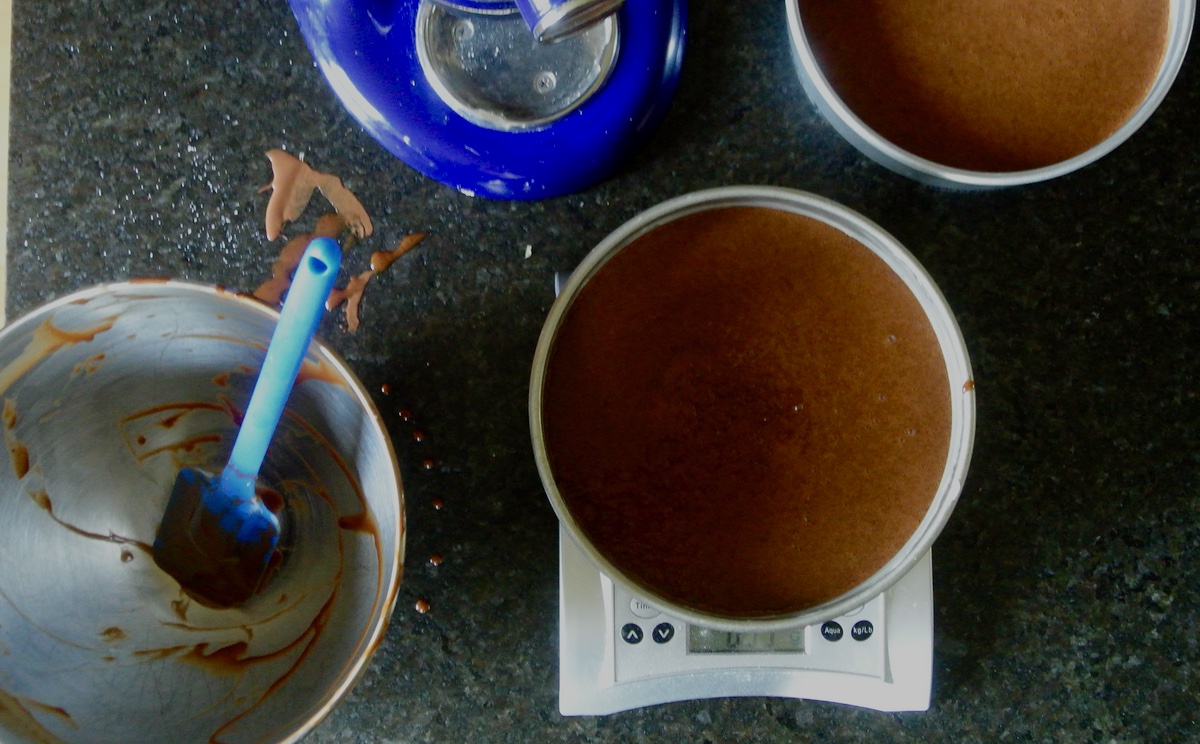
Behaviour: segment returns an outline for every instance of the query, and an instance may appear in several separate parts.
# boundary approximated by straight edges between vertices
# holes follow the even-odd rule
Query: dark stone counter
[[[408,567],[391,628],[360,685],[307,740],[316,742],[501,741],[1184,741],[1200,736],[1195,710],[1200,660],[1200,455],[1200,116],[1200,65],[1193,54],[1159,112],[1127,143],[1092,167],[1049,183],[988,193],[945,193],[896,176],[859,155],[824,122],[804,96],[789,54],[782,1],[693,2],[683,80],[665,124],[649,146],[616,176],[579,194],[529,204],[470,198],[415,173],[382,149],[347,115],[317,72],[284,0],[251,0],[195,5],[152,2],[20,2],[14,8],[7,310],[11,318],[75,289],[108,280],[162,275],[254,290],[280,249],[263,235],[269,148],[285,148],[345,180],[375,220],[376,236],[346,257],[352,270],[409,232],[429,231],[427,241],[371,283],[356,335],[331,314],[320,332],[376,394],[401,460],[409,511]],[[933,703],[928,713],[892,715],[821,703],[762,698],[677,703],[600,718],[564,719],[557,710],[557,529],[533,463],[526,411],[529,369],[537,336],[553,297],[552,273],[573,267],[608,231],[659,201],[700,187],[766,183],[814,191],[860,211],[899,238],[934,276],[958,317],[972,357],[978,390],[978,429],[971,473],[957,510],[935,548],[936,623]],[[312,228],[312,208],[292,231]],[[420,597],[432,606],[423,616],[412,609]]]

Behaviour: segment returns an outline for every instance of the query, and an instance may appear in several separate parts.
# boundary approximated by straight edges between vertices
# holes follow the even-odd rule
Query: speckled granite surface
[[[1200,65],[1193,55],[1158,114],[1132,140],[1095,166],[1046,184],[992,193],[945,193],[890,175],[845,144],[805,100],[789,56],[782,2],[694,0],[684,78],[667,122],[648,148],[615,177],[580,194],[533,204],[474,200],[420,176],[373,143],[342,109],[316,71],[284,0],[199,4],[17,1],[14,7],[8,311],[14,318],[44,301],[102,280],[166,275],[253,290],[279,249],[261,234],[270,147],[302,152],[314,166],[342,176],[376,219],[375,249],[414,231],[429,230],[427,242],[368,289],[362,331],[352,335],[331,318],[321,333],[378,394],[401,460],[409,507],[409,567],[391,628],[361,684],[307,739],[314,742],[505,741],[1183,741],[1198,738],[1196,687],[1200,661],[1200,485],[1197,481],[1200,424]],[[819,703],[760,698],[688,702],[598,718],[564,719],[556,711],[556,524],[533,467],[526,412],[528,373],[537,334],[552,299],[551,274],[571,267],[612,228],[660,200],[699,188],[740,182],[811,189],[855,208],[893,232],[931,272],[957,313],[975,365],[979,417],[974,462],[960,505],[935,549],[936,625],[933,703],[928,713],[891,715]],[[431,613],[413,611],[417,598],[429,599]]]

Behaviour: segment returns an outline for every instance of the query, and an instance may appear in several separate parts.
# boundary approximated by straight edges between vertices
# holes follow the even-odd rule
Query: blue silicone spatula
[[[313,240],[303,254],[274,331],[228,461],[219,478],[197,468],[184,468],[178,473],[152,548],[153,559],[191,596],[212,607],[233,607],[244,603],[257,590],[279,538],[280,522],[256,493],[257,476],[320,318],[340,265],[341,249],[332,239],[320,238]]]

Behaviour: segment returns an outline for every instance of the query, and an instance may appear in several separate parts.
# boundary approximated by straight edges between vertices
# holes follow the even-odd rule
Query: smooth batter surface
[[[766,617],[812,607],[852,589],[884,565],[910,537],[931,503],[947,459],[951,413],[946,367],[932,328],[909,288],[871,250],[825,224],[790,212],[738,206],[683,217],[636,240],[601,267],[572,304],[552,349],[544,395],[545,434],[554,476],[569,508],[593,544],[633,580],[685,606],[729,617]]]
[[[869,127],[905,150],[945,165],[990,172],[1008,172],[1050,165],[1073,157],[1104,141],[1128,120],[1146,96],[1160,69],[1168,38],[1169,0],[792,0],[799,2],[802,24],[820,66],[838,95]]]

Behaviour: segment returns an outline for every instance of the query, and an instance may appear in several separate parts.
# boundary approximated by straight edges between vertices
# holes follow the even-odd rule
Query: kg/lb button
[[[643,639],[643,631],[641,627],[634,623],[629,623],[624,625],[621,632],[621,636],[624,641],[630,644],[639,644]]]
[[[665,622],[659,624],[652,630],[652,637],[656,644],[666,644],[674,637],[675,630],[672,624]]]
[[[857,622],[852,626],[851,633],[852,638],[857,641],[864,641],[868,639],[873,635],[874,629],[873,625],[870,621],[862,620]]]
[[[841,640],[844,634],[842,626],[838,623],[834,621],[827,621],[822,625],[820,630],[821,634],[827,641],[834,642]]]

